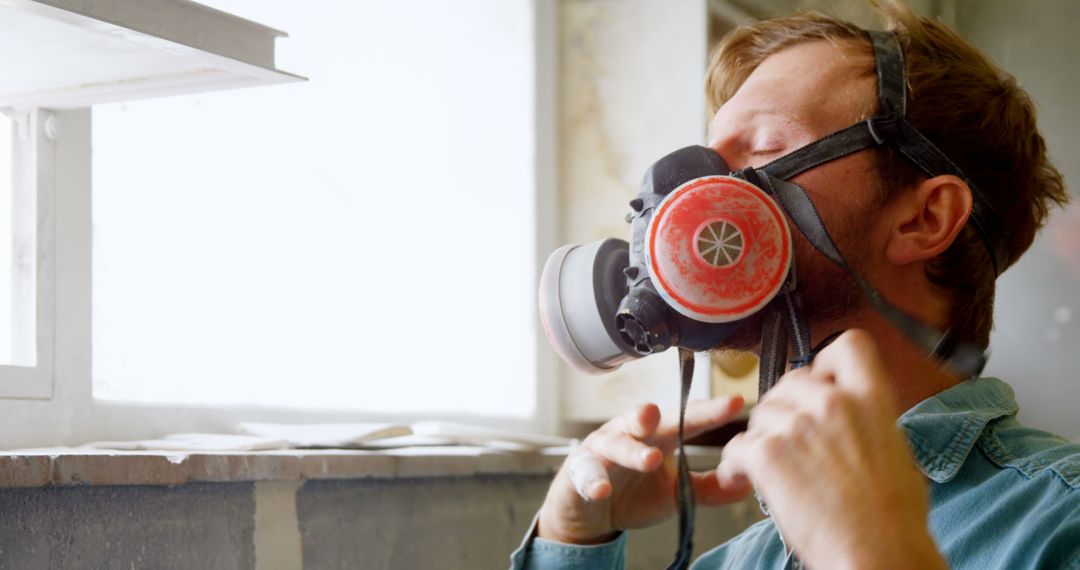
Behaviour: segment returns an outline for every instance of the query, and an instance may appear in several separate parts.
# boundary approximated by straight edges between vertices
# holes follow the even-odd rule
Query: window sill
[[[94,486],[137,485],[178,485],[191,482],[235,482],[373,478],[379,479],[441,477],[464,477],[478,475],[550,475],[558,469],[567,453],[568,448],[554,448],[533,452],[504,451],[490,448],[457,446],[453,447],[420,447],[385,450],[291,450],[226,452],[126,451],[96,450],[63,448],[0,452],[0,488],[89,485]],[[688,448],[692,469],[708,469],[714,467],[719,459],[719,448]]]

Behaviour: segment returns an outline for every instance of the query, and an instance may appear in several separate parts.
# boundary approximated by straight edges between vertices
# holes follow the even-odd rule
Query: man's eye
[[[770,145],[763,147],[758,147],[750,153],[756,156],[775,156],[784,154],[786,150],[786,145],[779,144],[777,145]]]
[[[754,141],[752,153],[760,155],[769,154],[776,154],[781,152],[787,147],[786,140],[778,136],[766,136]]]

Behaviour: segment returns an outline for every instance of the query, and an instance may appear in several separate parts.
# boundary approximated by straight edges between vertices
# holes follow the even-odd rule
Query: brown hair
[[[941,23],[918,17],[900,0],[885,0],[874,3],[887,29],[897,34],[904,53],[908,85],[907,119],[952,159],[987,197],[1002,220],[1008,237],[1008,267],[1029,248],[1037,231],[1045,224],[1050,208],[1069,201],[1063,178],[1047,157],[1045,143],[1037,128],[1034,105],[1012,76],[996,67],[983,54]],[[872,52],[867,34],[853,24],[812,11],[738,28],[725,37],[712,56],[706,79],[707,96],[713,111],[729,99],[763,59],[787,47],[816,40],[851,42]],[[956,336],[984,347],[989,344],[996,279],[990,258],[974,229],[968,224],[948,249],[927,265],[927,277],[952,297],[951,327]],[[877,149],[876,161],[883,183],[883,200],[920,182],[925,175],[890,148]]]

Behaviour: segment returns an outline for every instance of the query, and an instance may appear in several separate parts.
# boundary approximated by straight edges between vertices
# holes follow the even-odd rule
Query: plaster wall
[[[705,0],[564,0],[558,3],[558,232],[559,243],[586,243],[610,237],[628,239],[628,227],[622,216],[629,211],[628,202],[636,195],[645,170],[658,158],[681,147],[704,143],[707,118],[703,81],[707,51],[707,8]],[[601,422],[647,400],[670,409],[678,404],[677,353],[671,349],[663,354],[627,363],[615,371],[591,377],[559,362],[561,411],[564,421]],[[707,362],[699,361],[694,396],[708,396]]]

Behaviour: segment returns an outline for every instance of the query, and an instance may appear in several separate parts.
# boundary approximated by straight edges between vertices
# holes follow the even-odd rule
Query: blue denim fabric
[[[999,379],[985,378],[965,381],[918,404],[899,418],[898,424],[907,435],[920,469],[930,480],[931,509],[929,525],[938,546],[953,569],[1053,569],[1080,570],[1080,446],[1053,435],[1019,425],[1015,418],[1018,409],[1012,389]],[[625,533],[614,541],[600,546],[580,547],[532,539],[532,530],[511,558],[513,570],[538,570],[569,568],[584,570],[621,569],[625,566]],[[761,568],[782,569],[787,555],[774,523],[768,518],[752,526],[732,540],[702,555],[691,567],[696,570]]]

